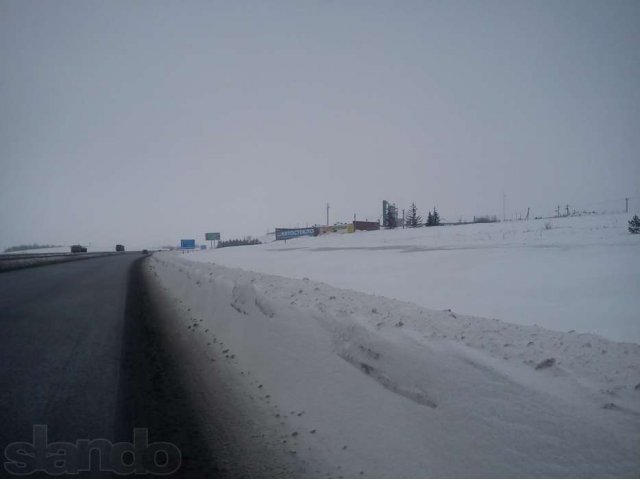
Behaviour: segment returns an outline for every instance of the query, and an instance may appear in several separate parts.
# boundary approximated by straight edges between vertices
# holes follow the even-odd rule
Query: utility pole
[[[503,189],[503,222],[506,221],[506,195]]]
[[[557,207],[556,213],[556,217],[560,217],[560,212],[559,214],[560,208],[559,204]]]
[[[404,230],[405,227],[405,209],[403,209],[402,221],[403,225],[402,226]]]
[[[329,211],[330,207],[329,203],[327,203],[326,208],[326,225],[329,226]]]
[[[625,199],[626,204],[625,209],[625,213],[628,213],[628,202],[629,198],[628,197],[626,198]]]
[[[526,217],[526,221],[530,220],[529,219],[530,209],[528,206]]]
[[[566,215],[568,218],[569,214],[569,206],[567,203],[566,208]]]

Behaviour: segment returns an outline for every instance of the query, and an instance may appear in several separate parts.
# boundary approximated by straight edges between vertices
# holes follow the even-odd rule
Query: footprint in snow
[[[536,365],[535,369],[538,370],[546,368],[552,367],[556,362],[555,358],[547,358]]]

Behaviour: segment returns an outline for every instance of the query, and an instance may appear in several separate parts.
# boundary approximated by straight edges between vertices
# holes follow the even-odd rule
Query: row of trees
[[[38,249],[52,248],[61,247],[58,245],[54,245],[42,244],[33,243],[35,244],[26,244],[14,246],[5,249],[4,252],[7,253],[19,251],[25,251],[29,250]]]
[[[216,248],[220,248],[236,246],[251,245],[255,245],[263,243],[259,240],[251,237],[245,237],[241,239],[237,239],[223,240],[219,241]]]
[[[405,226],[412,228],[415,228],[421,226],[437,226],[441,224],[440,216],[435,207],[434,206],[433,212],[429,211],[428,214],[426,223],[423,224],[423,220],[422,216],[418,214],[418,210],[416,204],[412,203],[408,210],[405,220]],[[386,222],[389,228],[397,228],[397,214],[393,208],[388,210]]]

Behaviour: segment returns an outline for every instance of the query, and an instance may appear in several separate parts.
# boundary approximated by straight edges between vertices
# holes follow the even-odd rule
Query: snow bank
[[[427,308],[444,309],[450,308],[463,313],[499,319],[524,325],[538,325],[555,330],[597,333],[613,340],[640,342],[640,324],[637,305],[640,281],[640,236],[627,233],[628,215],[594,215],[588,216],[501,223],[342,234],[332,234],[314,238],[303,238],[248,247],[226,248],[193,253],[186,255],[191,261],[207,262],[300,279],[306,277],[340,287],[417,303]]]
[[[187,255],[155,253],[146,265],[179,313],[173,337],[202,361],[198,373],[203,397],[221,389],[221,378],[233,380],[235,408],[251,419],[254,434],[285,459],[295,458],[301,468],[291,474],[300,476],[445,477],[636,477],[640,468],[640,344],[613,342],[594,334],[563,333],[444,311],[429,310],[415,304],[341,289],[307,279],[292,279],[185,260]]]

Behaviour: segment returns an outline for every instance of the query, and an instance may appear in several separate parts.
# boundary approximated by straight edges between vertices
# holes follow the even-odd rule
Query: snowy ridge
[[[300,279],[307,277],[335,286],[411,302],[427,308],[444,310],[450,308],[461,313],[499,319],[523,325],[536,324],[554,330],[596,333],[612,340],[640,342],[637,302],[640,273],[636,266],[640,260],[640,235],[630,235],[626,228],[629,215],[592,215],[588,216],[501,223],[323,235],[253,246],[202,251],[186,255],[191,260]]]
[[[640,470],[640,344],[613,342],[597,335],[562,332],[427,309],[415,304],[342,289],[306,279],[292,279],[190,261],[176,253],[154,254],[149,265],[182,314],[183,339],[203,360],[203,383],[211,361],[242,384],[240,395],[261,405],[265,435],[277,439],[283,451],[300,459],[311,476],[359,475],[361,470],[371,476],[635,476]]]

